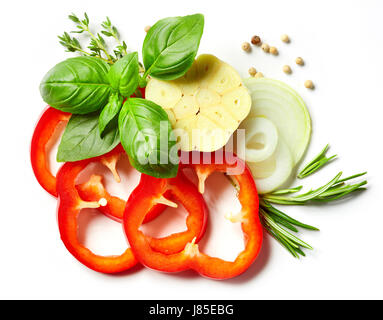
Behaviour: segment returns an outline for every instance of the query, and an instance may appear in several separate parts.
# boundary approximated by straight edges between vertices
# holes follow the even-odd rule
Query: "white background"
[[[0,124],[1,162],[0,279],[0,298],[179,299],[383,298],[381,287],[383,283],[382,228],[383,223],[382,196],[382,145],[383,1],[285,1],[163,1],[82,1],[76,0],[54,1],[1,1],[1,77],[1,120]],[[69,56],[57,42],[57,35],[72,29],[72,23],[65,17],[72,12],[82,14],[85,10],[93,22],[100,22],[107,14],[119,28],[130,50],[140,50],[145,34],[143,28],[164,17],[200,12],[205,15],[206,25],[199,53],[212,53],[231,64],[245,77],[249,66],[254,66],[267,76],[285,81],[302,94],[312,115],[313,133],[306,160],[310,158],[329,142],[332,147],[330,152],[339,154],[339,159],[316,175],[304,181],[305,185],[315,187],[331,178],[341,169],[348,175],[368,169],[369,190],[347,201],[329,205],[283,208],[292,216],[319,227],[321,232],[302,231],[300,235],[316,249],[301,260],[294,259],[269,236],[265,237],[263,250],[254,265],[243,275],[233,280],[218,282],[202,278],[189,271],[174,276],[139,268],[125,275],[109,276],[94,272],[84,267],[71,256],[60,241],[55,215],[56,201],[42,190],[34,179],[29,160],[29,145],[34,126],[44,106],[37,87],[45,72],[55,64]],[[207,252],[232,259],[243,246],[239,229],[223,219],[224,213],[237,207],[230,185],[215,189],[224,179],[218,175],[208,181],[211,216],[207,237],[202,246]],[[120,226],[91,212],[92,220],[81,214],[81,223],[87,244],[98,253],[120,253],[126,245]],[[254,34],[258,34],[268,43],[279,48],[280,56],[265,55],[259,48],[248,55],[241,51],[241,44]],[[138,179],[131,169],[126,171],[127,181],[119,192],[126,197]],[[169,212],[165,220],[183,221],[182,212]],[[313,91],[305,90],[303,81],[312,78],[317,88]],[[278,39],[282,33],[288,33],[293,41],[287,46]],[[294,74],[287,76],[280,70],[285,63],[292,66]],[[302,56],[307,64],[302,68],[294,65],[295,56]]]

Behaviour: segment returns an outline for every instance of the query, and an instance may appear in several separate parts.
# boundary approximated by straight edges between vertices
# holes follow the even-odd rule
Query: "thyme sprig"
[[[58,36],[59,40],[60,40],[59,43],[67,49],[66,52],[75,52],[77,51],[83,54],[83,55],[87,55],[90,56],[90,53],[89,53],[84,50],[83,49],[79,41],[75,37],[71,37],[67,32],[63,32],[65,33],[61,36]]]
[[[67,17],[75,23],[77,30],[71,31],[71,33],[80,34],[84,33],[84,32],[90,36],[90,42],[87,46],[88,51],[82,47],[78,39],[70,36],[68,32],[64,32],[63,36],[58,36],[60,44],[65,47],[67,52],[79,52],[81,55],[97,57],[105,61],[111,65],[128,53],[126,42],[121,40],[118,30],[107,16],[106,19],[101,25],[102,28],[101,33],[94,34],[89,28],[90,20],[86,12],[83,19],[81,19],[73,13]],[[102,35],[113,38],[117,42],[117,46],[113,49],[113,53],[108,52],[108,47],[104,38]]]
[[[109,17],[106,17],[106,21],[102,22],[101,26],[105,29],[100,32],[103,34],[108,37],[111,37],[115,39],[118,44],[114,50],[114,52],[116,59],[120,59],[121,58],[125,55],[127,54],[127,46],[125,42],[126,41],[121,41],[119,33],[117,28],[114,25],[113,26]]]

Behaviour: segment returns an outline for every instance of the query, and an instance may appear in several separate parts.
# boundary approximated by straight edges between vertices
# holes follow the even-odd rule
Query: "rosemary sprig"
[[[278,190],[271,193],[260,196],[260,215],[266,230],[283,246],[295,257],[299,257],[303,253],[302,248],[308,248],[302,244],[302,240],[292,235],[284,227],[294,232],[299,231],[293,226],[298,226],[310,230],[319,230],[314,227],[300,223],[274,207],[270,203],[286,205],[304,205],[310,202],[329,202],[337,200],[346,196],[356,191],[365,190],[363,186],[367,184],[366,180],[358,183],[350,184],[345,183],[351,180],[365,175],[367,172],[359,173],[341,179],[342,172],[339,172],[334,178],[324,185],[316,189],[297,195],[293,195],[302,189],[302,185],[292,188]],[[325,156],[329,146],[327,145],[302,171],[298,176],[302,178],[312,174],[336,157],[336,155],[328,158]]]
[[[357,191],[364,190],[363,186],[367,184],[367,180],[354,184],[346,184],[345,182],[352,179],[362,176],[366,174],[366,172],[357,174],[352,176],[341,179],[342,172],[339,172],[334,178],[324,185],[318,188],[299,195],[292,196],[288,194],[290,190],[296,190],[300,187],[290,189],[280,190],[276,192],[268,194],[263,195],[263,199],[267,200],[268,202],[276,204],[289,205],[303,205],[309,202],[313,201],[328,202],[336,200],[346,196],[353,192]]]
[[[260,215],[261,221],[267,232],[271,234],[275,239],[291,253],[294,257],[299,258],[300,255],[305,256],[305,255],[302,249],[304,248],[312,250],[313,248],[308,244],[287,230],[288,229],[293,232],[298,233],[298,229],[295,227],[300,227],[308,230],[319,231],[319,229],[315,227],[301,222],[289,216],[283,212],[279,210],[273,206],[261,197],[260,202]]]
[[[365,175],[367,172],[358,173],[341,179],[342,172],[339,172],[336,176],[327,183],[320,187],[301,194],[296,195],[304,186],[299,186],[285,189],[281,189],[268,194],[259,195],[260,201],[260,208],[259,213],[262,224],[267,232],[273,237],[295,257],[305,256],[303,249],[312,249],[311,246],[290,232],[299,233],[297,227],[314,231],[319,231],[316,227],[305,224],[289,216],[272,205],[272,204],[289,205],[304,205],[310,202],[329,202],[337,200],[357,191],[366,190],[363,186],[367,184],[366,180],[351,185],[346,182]],[[328,144],[318,156],[313,159],[306,167],[307,169],[304,176],[314,173],[336,156],[326,158],[325,155],[328,149]],[[239,187],[235,181],[228,175],[226,176],[239,193]]]
[[[324,166],[337,157],[337,155],[333,155],[333,156],[326,158],[326,154],[329,148],[329,144],[327,144],[321,152],[311,161],[306,165],[298,175],[297,177],[301,179],[302,179],[314,173]]]
[[[301,248],[306,248],[312,250],[313,248],[308,244],[291,233],[282,227],[266,212],[262,209],[260,209],[261,219],[262,223],[266,230],[295,257],[299,259],[299,255],[305,256],[305,255]]]
[[[284,221],[296,226],[299,227],[309,230],[319,231],[319,229],[310,225],[305,224],[294,219],[276,208],[270,203],[266,200],[261,197],[260,202],[260,207],[271,215],[275,217],[279,217],[279,218],[284,220]],[[296,232],[298,231],[295,229],[289,229]]]

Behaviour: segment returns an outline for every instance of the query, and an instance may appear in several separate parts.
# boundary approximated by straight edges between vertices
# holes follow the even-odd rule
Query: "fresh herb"
[[[340,172],[328,183],[319,188],[297,196],[287,196],[287,194],[295,193],[301,190],[301,186],[289,189],[279,190],[273,193],[260,196],[260,214],[261,220],[267,232],[269,233],[297,259],[300,255],[305,255],[302,248],[312,249],[310,245],[300,239],[287,230],[298,232],[296,226],[310,230],[320,230],[312,226],[304,224],[290,217],[273,206],[272,203],[286,205],[303,205],[311,201],[330,202],[341,198],[355,191],[363,190],[362,186],[368,183],[365,180],[359,183],[348,185],[344,182],[364,175],[365,173],[357,174],[340,180],[341,174]]]
[[[112,93],[114,94],[110,95],[109,100],[107,104],[103,109],[99,117],[99,131],[102,138],[104,134],[104,131],[107,127],[113,120],[117,118],[118,115],[123,103],[123,97],[118,93]]]
[[[89,48],[91,52],[90,55],[98,57],[110,63],[114,63],[115,59],[108,53],[105,40],[100,34],[94,35],[91,31],[89,27],[89,23],[90,21],[87,13],[84,13],[85,18],[83,20],[79,19],[76,15],[72,13],[68,18],[73,21],[76,25],[77,29],[76,31],[72,31],[72,33],[81,33],[85,32],[91,37]]]
[[[117,119],[110,123],[104,131],[103,137],[101,139],[98,122],[99,112],[82,115],[72,115],[66,127],[59,146],[57,156],[57,162],[66,162],[82,160],[102,155],[110,151],[116,147],[120,141],[117,123]]]
[[[196,14],[182,17],[175,17],[163,19],[159,21],[151,27],[147,34],[143,44],[142,52],[144,65],[146,69],[145,76],[149,75],[164,80],[172,80],[183,76],[191,66],[197,53],[202,35],[204,26],[204,17],[200,14]]]
[[[302,186],[288,189],[279,190],[269,194],[261,195],[260,206],[260,214],[261,220],[267,232],[269,233],[297,259],[300,255],[305,255],[301,248],[313,249],[309,245],[297,237],[290,233],[287,229],[294,232],[299,232],[295,226],[310,230],[320,230],[316,228],[302,223],[290,217],[273,206],[272,203],[286,205],[304,205],[311,201],[329,202],[339,199],[356,191],[363,190],[362,186],[368,183],[365,181],[353,184],[345,184],[346,181],[363,176],[367,172],[363,172],[343,179],[340,179],[342,173],[337,174],[330,182],[321,187],[297,196],[287,196],[301,190]]]
[[[276,208],[266,201],[261,198],[260,205],[260,216],[262,224],[268,233],[269,233],[296,258],[299,258],[299,255],[306,256],[302,249],[304,248],[312,250],[313,248],[308,244],[287,230],[297,233],[298,229],[295,227],[300,227],[308,230],[312,230],[316,231],[320,230],[315,227],[305,224],[294,219]]]
[[[67,32],[63,32],[65,33],[61,36],[58,36],[58,37],[60,41],[58,42],[68,50],[65,51],[70,52],[79,52],[83,55],[87,56],[91,56],[91,54],[85,51],[82,47],[78,39],[74,37],[71,37]]]
[[[126,41],[121,41],[119,33],[117,29],[113,24],[112,26],[111,20],[107,16],[105,21],[100,25],[105,29],[101,31],[101,33],[108,37],[113,37],[116,41],[118,44],[114,52],[116,59],[119,59],[128,54],[127,50],[127,46],[125,42]]]
[[[342,172],[339,172],[334,178],[324,185],[318,188],[299,195],[292,196],[286,194],[290,194],[300,190],[301,186],[290,189],[280,190],[277,192],[263,195],[263,199],[264,199],[271,203],[287,205],[304,205],[310,202],[330,202],[344,197],[353,192],[364,190],[363,186],[367,184],[367,180],[353,184],[346,184],[345,182],[355,178],[360,177],[366,174],[366,172],[361,173],[341,179]]]
[[[166,112],[159,106],[151,101],[139,98],[130,98],[124,104],[119,116],[119,126],[121,141],[122,145],[129,156],[131,165],[141,172],[156,177],[168,178],[176,176],[178,171],[178,160],[177,149],[174,148],[175,144],[175,139],[171,139],[171,126]]]
[[[119,92],[122,96],[127,97],[131,96],[135,91],[138,86],[139,80],[139,69],[138,56],[137,52],[133,52],[128,54],[119,60],[111,67],[109,71],[108,76],[109,81],[112,88]]]
[[[311,161],[306,165],[298,175],[297,177],[301,179],[306,177],[314,173],[321,168],[337,157],[337,155],[333,155],[333,156],[326,158],[326,154],[329,148],[329,144],[327,144],[321,152]]]
[[[70,33],[84,33],[88,34],[90,38],[90,42],[87,46],[88,51],[82,47],[78,39],[70,36],[68,32],[64,32],[63,36],[58,36],[60,44],[66,48],[68,52],[77,52],[83,55],[96,57],[110,64],[114,63],[119,59],[128,54],[126,42],[121,39],[118,29],[112,23],[108,16],[105,21],[100,24],[102,28],[101,33],[96,34],[92,33],[89,26],[90,20],[86,12],[84,15],[84,19],[81,19],[73,13],[67,17],[75,23],[77,29]],[[112,50],[112,52],[109,52],[105,40],[102,35],[113,38],[117,44]]]
[[[74,57],[59,63],[48,72],[43,79],[40,85],[40,92],[44,101],[51,106],[57,109],[75,114],[84,114],[91,113],[104,107],[107,102],[112,89],[107,76],[109,69],[109,65],[102,60],[91,57]]]

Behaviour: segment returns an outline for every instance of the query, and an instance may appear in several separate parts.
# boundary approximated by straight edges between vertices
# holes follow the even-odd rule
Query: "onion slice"
[[[266,118],[262,117],[250,117],[241,123],[240,129],[245,129],[245,138],[237,141],[237,152],[239,156],[247,161],[254,162],[258,162],[263,161],[273,155],[278,143],[278,131],[274,124]]]
[[[249,90],[252,100],[252,106],[249,117],[265,117],[273,123],[278,129],[279,136],[284,138],[287,146],[290,150],[294,163],[297,164],[303,156],[309,142],[311,133],[311,121],[309,113],[303,100],[295,91],[283,82],[271,79],[263,78],[251,78],[243,81]]]
[[[258,192],[261,194],[267,193],[273,191],[285,183],[290,177],[294,167],[294,162],[291,154],[289,149],[283,139],[280,136],[278,144],[274,153],[272,156],[265,160],[260,162],[247,162],[248,166],[252,172],[257,188]]]

